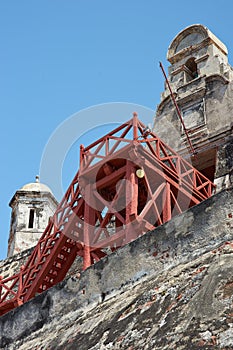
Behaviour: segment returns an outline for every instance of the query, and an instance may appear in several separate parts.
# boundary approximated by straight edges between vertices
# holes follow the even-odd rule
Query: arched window
[[[198,74],[197,65],[195,61],[195,58],[191,58],[189,59],[188,59],[184,66],[184,68],[186,75],[186,80],[187,82],[192,80],[198,77]]]

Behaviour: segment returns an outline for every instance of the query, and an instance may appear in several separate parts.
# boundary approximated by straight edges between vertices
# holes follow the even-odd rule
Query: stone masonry
[[[96,350],[119,349],[138,350],[145,349],[150,350],[183,349],[187,350],[198,349],[233,349],[233,273],[231,268],[233,261],[233,188],[219,193],[168,222],[108,256],[82,273],[77,273],[25,304],[0,318],[0,349],[19,350],[37,349],[42,350],[69,349]]]

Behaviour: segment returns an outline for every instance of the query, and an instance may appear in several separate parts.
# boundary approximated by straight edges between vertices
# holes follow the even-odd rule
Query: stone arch
[[[198,24],[197,25],[193,25],[186,28],[178,34],[175,38],[171,43],[168,50],[167,57],[168,59],[173,56],[180,51],[188,47],[193,46],[199,44],[209,36],[208,33],[208,29],[202,25]]]
[[[173,40],[170,45],[168,49],[167,56],[168,61],[171,62],[175,56],[182,52],[182,53],[189,48],[193,49],[197,47],[203,42],[207,40],[207,45],[211,43],[215,45],[227,56],[227,49],[225,45],[206,27],[200,24],[196,24],[188,27],[181,31]]]

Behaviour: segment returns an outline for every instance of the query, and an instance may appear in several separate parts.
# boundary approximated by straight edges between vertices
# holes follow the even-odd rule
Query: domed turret
[[[56,209],[58,203],[51,190],[48,186],[39,182],[39,176],[36,176],[35,182],[26,184],[15,193],[9,204],[12,209],[9,240],[8,243],[8,257],[34,246],[37,242],[46,227],[48,223],[49,217],[53,215]]]
[[[36,181],[32,183],[25,184],[20,190],[21,191],[26,191],[43,192],[50,192],[52,195],[52,192],[50,188],[46,185],[42,183],[40,183],[38,174],[36,177]]]

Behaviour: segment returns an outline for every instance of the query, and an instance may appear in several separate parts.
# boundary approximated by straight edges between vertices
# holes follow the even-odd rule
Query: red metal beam
[[[35,295],[49,288],[63,279],[77,255],[83,258],[83,268],[86,268],[106,255],[106,248],[113,250],[129,242],[137,237],[169,220],[175,215],[209,197],[212,193],[215,186],[203,175],[195,169],[154,134],[150,131],[145,132],[145,126],[139,121],[135,112],[133,118],[87,147],[81,146],[80,151],[80,170],[75,176],[37,245],[26,263],[17,274],[8,278],[0,278],[0,315],[27,301]],[[136,173],[140,168],[143,172],[141,177],[137,177]]]

